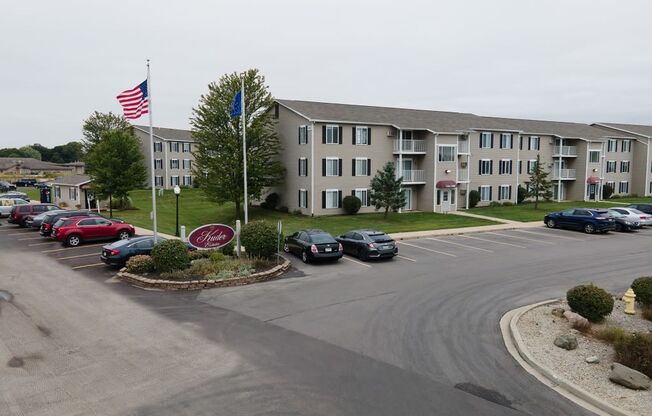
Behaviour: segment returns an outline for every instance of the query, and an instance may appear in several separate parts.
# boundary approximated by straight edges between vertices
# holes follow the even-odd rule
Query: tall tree
[[[406,203],[406,197],[401,188],[403,178],[396,178],[395,168],[393,163],[387,162],[382,169],[377,171],[371,182],[371,189],[370,196],[371,204],[378,210],[384,208],[384,217],[386,218],[390,209],[396,211],[400,208],[404,207]]]
[[[548,180],[549,172],[544,171],[544,168],[540,162],[540,156],[538,153],[535,165],[530,173],[529,184],[529,190],[527,193],[527,197],[534,198],[534,209],[538,208],[539,199],[549,200],[552,198],[551,183],[549,179]]]
[[[41,160],[42,157],[40,152],[32,147],[33,146],[24,146],[20,148],[19,147],[19,151],[23,156],[23,157],[36,159]]]
[[[143,185],[146,179],[146,170],[138,139],[128,131],[112,131],[103,135],[101,140],[94,145],[91,152],[87,154],[88,166],[92,167],[87,172],[92,179],[91,186],[94,193],[101,198],[126,200],[129,191]],[[112,216],[112,209],[110,205],[110,216]]]
[[[103,136],[104,135],[112,131],[124,131],[128,130],[132,127],[129,123],[123,116],[114,114],[112,112],[106,113],[101,113],[96,111],[84,121],[82,131],[84,138],[82,141],[83,148],[86,153],[90,152],[93,146],[100,142]]]
[[[196,182],[208,197],[219,203],[234,202],[237,220],[239,219],[244,195],[241,117],[230,117],[232,100],[241,87],[241,75],[234,73],[222,76],[218,82],[209,83],[207,94],[201,96],[198,106],[194,110],[191,118],[192,134],[196,143],[194,152],[195,160],[194,167]],[[281,149],[280,141],[274,129],[274,122],[270,110],[275,102],[262,76],[257,69],[250,69],[244,74],[247,159],[248,197],[259,200],[265,188],[278,184],[284,176],[284,169],[278,158],[278,154]]]

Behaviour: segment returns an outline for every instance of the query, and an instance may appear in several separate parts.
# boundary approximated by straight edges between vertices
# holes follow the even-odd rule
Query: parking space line
[[[454,245],[476,250],[481,251],[492,253],[493,253],[493,251],[488,249],[480,248],[459,243],[454,242],[446,240],[442,240],[434,238],[426,238],[429,240],[436,241],[440,242]]]
[[[23,235],[31,232],[27,230],[24,231],[20,232],[11,234],[7,234],[7,236],[18,236]]]
[[[486,232],[486,234],[490,234],[500,236],[516,239],[524,240],[528,241],[537,242],[539,243],[552,245],[555,243],[544,241],[538,240],[533,238],[529,238],[520,236],[516,236],[505,234],[498,233],[494,232]]]
[[[458,257],[455,255],[450,253],[444,252],[439,251],[424,247],[419,246],[401,241],[396,242],[403,245],[405,245],[423,250],[429,251],[435,253],[444,255],[452,257]]]
[[[83,265],[72,267],[73,270],[78,269],[92,267],[101,266],[106,264],[102,263],[92,263],[94,264]]]
[[[343,256],[342,259],[350,261],[366,267],[371,268],[372,266],[361,262],[356,260],[354,260],[345,256]]]
[[[54,241],[45,241],[47,242],[37,243],[33,243],[27,245],[29,246],[37,246],[51,244],[56,242]]]
[[[407,260],[413,262],[418,262],[414,259],[411,259],[411,258],[400,255],[396,255],[396,257]]]
[[[499,241],[491,240],[473,236],[463,235],[459,235],[462,237],[492,243],[505,245],[524,249],[528,247],[520,245],[509,243]]]
[[[43,253],[47,253],[56,252],[74,249],[81,248],[91,247],[104,245],[107,243],[100,243],[98,244],[81,245],[74,247],[68,247],[57,249],[48,250],[40,251]]]
[[[23,238],[19,238],[18,241],[22,241],[33,240],[43,239],[44,238],[40,236],[38,237],[33,237]]]
[[[523,230],[516,229],[512,231],[515,231],[530,234],[542,236],[549,236],[555,238],[567,239],[571,240],[580,241],[585,241],[582,239],[573,237],[563,236],[558,235],[550,233],[541,233]]]
[[[101,254],[97,253],[91,253],[89,254],[85,254],[69,256],[57,258],[57,260],[65,260],[78,258],[94,256],[98,256]]]

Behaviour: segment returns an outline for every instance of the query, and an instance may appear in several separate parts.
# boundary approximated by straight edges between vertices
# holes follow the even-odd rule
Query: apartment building
[[[362,202],[361,212],[374,212],[369,202],[369,184],[376,171],[388,162],[395,164],[398,175],[402,176],[407,199],[405,210],[444,212],[467,207],[470,190],[479,190],[482,206],[494,202],[516,202],[518,185],[528,188],[529,174],[539,154],[553,182],[554,200],[600,200],[604,184],[613,185],[616,193],[647,195],[652,194],[652,185],[648,182],[650,134],[640,129],[632,131],[613,125],[576,123],[477,116],[473,114],[287,100],[277,100],[273,110],[284,151],[280,154],[287,171],[285,183],[275,190],[281,195],[282,205],[305,214],[325,215],[342,213],[342,198],[347,195],[357,195]]]
[[[182,186],[193,186],[193,169],[194,157],[192,153],[194,149],[194,141],[189,130],[185,130],[153,127],[155,183],[156,188],[171,189],[177,185]],[[149,126],[133,125],[133,132],[140,141],[148,172],[147,179],[148,186],[151,186],[151,147],[149,135]]]

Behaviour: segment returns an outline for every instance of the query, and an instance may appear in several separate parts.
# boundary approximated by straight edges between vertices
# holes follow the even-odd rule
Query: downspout
[[[467,136],[467,177],[466,191],[465,200],[465,209],[468,210],[469,208],[469,194],[471,190],[470,174],[471,166],[471,138],[469,133]]]
[[[310,169],[311,179],[311,193],[310,210],[311,216],[314,216],[314,210],[315,188],[314,190],[315,184],[315,172],[314,168],[315,164],[314,151],[314,140],[315,124],[316,123],[312,122],[311,127],[311,165]]]
[[[559,154],[558,183],[558,196],[557,201],[561,203],[561,186],[562,182],[561,177],[562,165],[563,145],[563,138],[560,138]]]
[[[398,130],[399,142],[399,166],[398,175],[399,177],[403,177],[402,153],[403,152],[402,139],[402,130],[400,129]],[[402,214],[402,207],[397,211]],[[401,186],[401,190],[402,192],[402,188]]]
[[[516,162],[516,170],[515,168],[516,174],[516,185],[514,195],[515,193],[515,203],[518,204],[518,200],[519,178],[520,156],[520,148],[522,139],[522,135],[520,133],[518,136],[518,142],[516,147],[517,151]]]
[[[589,152],[589,148],[592,142],[588,141],[587,142],[585,168],[585,183],[583,184],[584,192],[584,202],[588,201],[588,192],[589,194],[588,187],[589,189],[588,182],[588,174]],[[597,199],[597,189],[596,191],[596,201]]]
[[[437,181],[437,173],[438,151],[438,133],[435,133],[434,142],[434,150],[433,154],[434,162],[434,170],[433,181],[434,179],[433,187],[434,191],[433,198],[433,212],[437,211],[436,203],[437,191],[436,185]]]

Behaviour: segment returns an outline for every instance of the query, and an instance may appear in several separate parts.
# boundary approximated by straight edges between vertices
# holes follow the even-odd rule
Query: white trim
[[[310,170],[311,186],[310,199],[311,197],[310,206],[310,210],[311,216],[314,216],[314,206],[315,184],[315,174],[314,165],[315,161],[314,152],[315,147],[314,142],[315,144],[314,136],[315,126],[314,121],[311,126],[311,138],[310,142],[311,150],[311,157],[310,161],[311,165]]]
[[[325,158],[326,162],[325,177],[335,177],[340,176],[339,167],[339,158],[337,157],[327,157]],[[329,175],[328,173],[329,161],[333,161],[334,159],[336,162],[337,167],[336,174]]]
[[[480,202],[490,202],[491,200],[491,185],[481,185],[479,186],[480,190],[479,189],[480,196]],[[482,199],[482,193],[483,195],[482,189],[488,189],[488,195],[489,199]]]
[[[358,146],[370,145],[369,144],[369,127],[365,125],[356,125],[354,126],[355,130],[355,134],[354,141],[353,145]],[[363,130],[364,130],[366,135],[367,135],[366,139],[366,143],[358,143],[358,129]]]
[[[339,207],[339,201],[338,201],[340,189],[326,189],[325,192],[325,196],[326,200],[324,204],[325,208],[323,209],[338,209]],[[334,192],[336,195],[336,202],[335,207],[328,207],[328,194]]]
[[[492,165],[492,159],[479,159],[480,162],[489,162],[489,173],[482,173],[483,170],[479,164],[479,171],[478,175],[481,176],[493,176],[492,168],[491,163]]]
[[[364,157],[355,157],[355,168],[354,166],[355,173],[354,177],[370,176],[370,172],[368,170],[369,162],[367,162],[371,159]],[[363,161],[365,162],[364,166],[366,166],[364,168],[367,172],[364,174],[359,174],[357,169],[358,165],[357,161]]]
[[[437,155],[433,155],[434,162],[433,181],[433,212],[436,212],[436,195],[437,191],[436,187],[437,179],[437,173],[438,153]],[[434,136],[434,149],[438,149],[439,146],[438,141],[438,134],[433,132]],[[456,166],[456,171],[458,170]],[[470,148],[470,143],[469,146]]]
[[[354,193],[361,192],[366,192],[366,201],[364,201],[358,197],[361,200],[362,204],[361,206],[364,207],[368,207],[369,197],[369,192],[368,188],[355,188],[353,189]],[[357,198],[357,195],[353,195],[356,196]]]
[[[343,138],[339,137],[340,133],[340,127],[339,125],[331,124],[327,124],[325,127],[325,131],[324,144],[329,145],[339,145],[341,140],[343,142]],[[337,139],[335,142],[329,143],[328,140],[328,133],[329,129],[337,131]],[[334,136],[334,134],[331,135]]]
[[[457,162],[458,146],[457,144],[437,144],[435,145],[436,153],[435,157],[436,161],[445,163],[452,162]],[[441,149],[442,148],[453,148],[453,158],[454,159],[450,160],[439,161],[439,153]]]

